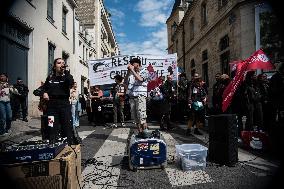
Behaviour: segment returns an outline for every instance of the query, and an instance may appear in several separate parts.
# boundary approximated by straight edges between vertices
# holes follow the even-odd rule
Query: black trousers
[[[14,99],[13,97],[12,114],[14,119],[16,119],[18,116],[20,108],[21,108],[22,112],[22,115],[23,119],[26,119],[27,115],[27,107],[26,98],[16,97]]]
[[[48,129],[48,138],[51,143],[55,142],[58,138],[63,137],[67,137],[68,144],[72,144],[74,141],[74,136],[72,122],[71,106],[69,102],[69,100],[57,99],[59,100],[49,100],[47,105]],[[54,122],[51,120],[54,119]]]
[[[104,117],[103,112],[103,108],[102,104],[103,105],[101,100],[94,100],[96,101],[92,101],[92,119],[93,119],[92,121],[97,125],[104,125],[106,123]]]

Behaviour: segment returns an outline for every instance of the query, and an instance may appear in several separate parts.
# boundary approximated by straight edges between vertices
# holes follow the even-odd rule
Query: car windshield
[[[103,97],[111,97],[111,90],[114,84],[113,82],[112,84],[110,84],[100,85],[100,88],[103,92]]]

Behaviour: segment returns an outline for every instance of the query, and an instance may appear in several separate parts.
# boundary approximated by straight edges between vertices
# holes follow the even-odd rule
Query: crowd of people
[[[146,87],[149,80],[147,68],[142,68],[140,59],[136,58],[131,59],[127,67],[128,71],[125,77],[118,75],[114,76],[114,83],[107,95],[98,85],[94,86],[85,87],[80,95],[75,81],[74,83],[73,77],[66,69],[65,63],[63,59],[59,58],[54,60],[53,72],[40,87],[40,91],[38,95],[41,99],[39,107],[48,118],[48,126],[54,129],[49,131],[54,134],[60,132],[69,139],[70,144],[74,139],[74,132],[72,135],[72,129],[67,129],[69,126],[75,128],[79,126],[79,113],[86,111],[89,123],[96,125],[105,124],[104,116],[102,110],[104,98],[111,99],[113,106],[113,122],[112,127],[118,127],[119,123],[123,128],[125,125],[125,117],[124,113],[126,98],[130,105],[131,117],[138,129],[139,133],[143,133],[147,128],[147,114],[153,114],[159,112],[158,117],[160,124],[161,130],[173,130],[171,119],[187,121],[188,127],[186,134],[201,134],[200,129],[205,125],[205,114],[219,114],[228,113],[237,115],[238,129],[238,137],[243,130],[251,131],[256,130],[271,133],[273,125],[283,121],[284,113],[284,101],[282,95],[284,91],[284,68],[283,63],[269,81],[266,74],[262,73],[257,75],[255,71],[248,71],[243,82],[238,88],[228,109],[224,112],[222,111],[223,93],[225,89],[231,80],[230,75],[218,73],[215,75],[216,81],[213,86],[213,94],[211,98],[208,95],[208,87],[201,77],[198,73],[194,73],[190,82],[187,78],[185,73],[179,74],[178,82],[173,81],[173,75],[169,74],[165,77],[160,77],[160,82],[159,86],[149,92]],[[11,125],[11,121],[19,118],[19,110],[21,110],[21,116],[23,121],[27,121],[27,96],[29,92],[28,88],[23,82],[21,78],[17,78],[17,83],[13,85],[8,84],[8,78],[6,74],[0,74],[0,87],[1,91],[0,100],[0,134],[2,135],[9,132]],[[53,124],[60,124],[65,127],[53,126]],[[246,118],[245,125],[242,124]],[[50,138],[52,141],[56,138]]]
[[[266,74],[262,73],[257,75],[255,71],[248,71],[243,82],[238,88],[228,109],[224,112],[222,111],[223,93],[225,89],[231,80],[230,76],[226,74],[217,73],[215,77],[216,81],[213,86],[213,93],[212,97],[208,97],[208,87],[201,77],[198,73],[194,73],[191,80],[188,80],[185,73],[179,74],[178,82],[173,80],[173,75],[169,74],[165,77],[160,77],[160,82],[159,86],[149,92],[147,89],[147,85],[149,78],[147,69],[141,67],[141,62],[138,58],[133,58],[127,67],[128,71],[125,77],[118,75],[115,76],[113,85],[107,94],[98,85],[94,86],[86,87],[81,95],[78,94],[76,83],[71,90],[70,99],[72,106],[73,127],[79,126],[79,111],[86,111],[89,123],[95,125],[105,125],[106,121],[102,112],[104,98],[111,99],[113,115],[113,122],[112,127],[125,126],[125,117],[124,112],[126,100],[129,102],[133,123],[137,126],[139,133],[147,132],[147,122],[150,114],[158,114],[158,118],[161,130],[172,130],[174,127],[171,120],[187,121],[188,128],[185,135],[196,134],[201,135],[200,129],[205,125],[205,115],[226,114],[236,114],[238,123],[238,138],[243,130],[251,131],[256,130],[271,133],[271,126],[283,118],[283,100],[279,96],[283,91],[283,64],[269,81]],[[244,125],[244,119],[246,120]]]
[[[9,82],[8,75],[5,73],[1,73],[0,76],[0,135],[5,135],[11,132],[11,125],[12,121],[15,121],[21,117],[22,121],[28,122],[27,115],[27,98],[29,91],[28,87],[24,84],[22,79],[18,76],[16,84],[12,85]]]
[[[203,127],[205,123],[205,115],[228,114],[236,114],[237,118],[238,132],[239,139],[242,131],[257,131],[264,132],[270,135],[277,134],[280,128],[276,126],[283,124],[283,115],[284,105],[283,101],[284,83],[284,64],[282,63],[276,73],[269,79],[265,73],[256,74],[256,71],[251,70],[246,73],[243,81],[237,90],[228,109],[224,112],[222,111],[223,95],[224,91],[232,79],[229,75],[218,73],[215,75],[216,81],[213,86],[213,93],[212,98],[208,96],[208,85],[203,81],[198,73],[193,73],[191,82],[187,79],[185,73],[180,73],[178,83],[172,81],[170,76],[167,76],[167,80],[160,85],[158,90],[156,89],[151,91],[150,95],[152,98],[153,106],[159,108],[153,110],[161,112],[160,118],[161,122],[161,129],[164,129],[166,124],[169,130],[173,128],[169,121],[176,114],[178,120],[184,120],[185,117],[188,121],[188,128],[186,134],[190,135],[193,129],[194,134],[202,135],[199,129]],[[179,113],[172,112],[171,109],[176,106],[178,107],[174,109]]]

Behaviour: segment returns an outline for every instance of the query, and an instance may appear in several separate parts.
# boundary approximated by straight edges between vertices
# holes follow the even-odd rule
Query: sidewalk
[[[28,122],[25,122],[19,119],[16,119],[18,120],[12,122],[11,128],[11,132],[9,134],[2,136],[1,134],[0,139],[0,143],[8,140],[12,140],[18,137],[20,137],[28,133],[35,132],[40,132],[41,126],[41,122],[40,117],[29,117],[28,115]],[[80,113],[80,117],[84,116],[87,114],[85,113],[81,114]]]
[[[264,158],[252,153],[252,152],[245,150],[239,147],[238,150],[238,162],[241,163],[248,165],[252,167],[266,171],[270,171],[275,172],[278,168],[280,164],[280,161]],[[191,134],[195,137],[207,144],[209,143],[209,134],[205,131],[201,129],[200,128],[200,133],[201,131],[202,135],[199,135]],[[188,125],[182,124],[178,124],[177,126],[181,129],[185,131],[184,133],[186,132],[187,126]]]
[[[41,126],[41,124],[40,117],[28,117],[28,122],[24,122],[24,121],[18,119],[18,120],[12,122],[11,128],[11,132],[9,134],[2,136],[0,136],[0,142],[3,142],[7,140],[12,140],[18,137],[20,137],[26,134],[26,133],[33,132],[40,132]]]

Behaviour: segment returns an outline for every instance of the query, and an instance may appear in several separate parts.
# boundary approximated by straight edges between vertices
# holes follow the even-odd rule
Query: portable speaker
[[[208,117],[209,135],[209,150],[208,154],[209,160],[216,163],[225,165],[229,166],[233,166],[237,163],[238,159],[238,152],[237,129],[237,119],[235,114],[220,114],[218,115],[213,115]]]

